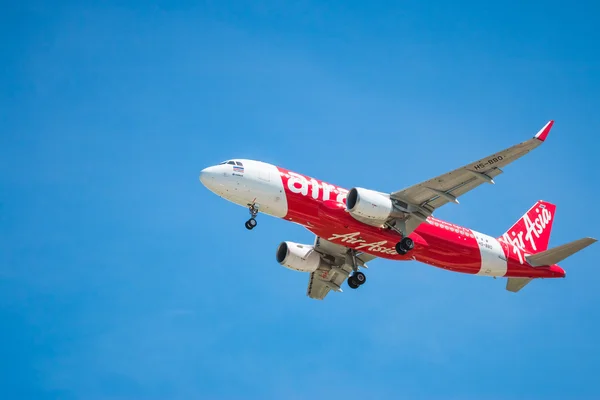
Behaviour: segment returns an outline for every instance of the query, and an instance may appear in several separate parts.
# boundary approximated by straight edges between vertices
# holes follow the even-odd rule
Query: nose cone
[[[216,179],[218,174],[217,170],[218,168],[214,166],[213,166],[206,168],[201,171],[199,177],[199,179],[203,185],[212,190],[215,187],[216,183]]]

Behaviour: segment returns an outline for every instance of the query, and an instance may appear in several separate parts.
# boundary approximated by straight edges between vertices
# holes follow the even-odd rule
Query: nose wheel
[[[410,237],[406,236],[405,236],[395,245],[395,249],[397,253],[403,255],[407,253],[414,248],[414,242]]]
[[[257,222],[255,218],[250,218],[245,224],[245,226],[248,230],[252,230],[253,229],[257,226]]]
[[[248,230],[252,230],[253,229],[257,226],[257,222],[256,217],[258,215],[259,209],[259,205],[255,203],[251,203],[253,204],[249,204],[249,212],[251,216],[251,217],[247,222],[246,220],[245,226]]]

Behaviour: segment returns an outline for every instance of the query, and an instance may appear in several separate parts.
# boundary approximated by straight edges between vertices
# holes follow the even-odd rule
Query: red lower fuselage
[[[392,229],[367,225],[355,219],[345,209],[345,194],[347,190],[278,167],[287,201],[287,214],[282,218],[302,225],[323,239],[379,257],[396,260],[414,260],[451,271],[473,274],[492,276],[543,278],[565,277],[564,270],[556,265],[544,267],[531,267],[523,258],[522,249],[517,248],[511,243],[456,225],[431,217],[409,235],[415,243],[414,249],[402,256],[395,251],[395,245],[402,237]]]

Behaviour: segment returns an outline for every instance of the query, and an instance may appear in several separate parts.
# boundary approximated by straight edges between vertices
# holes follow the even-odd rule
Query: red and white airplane
[[[230,201],[248,208],[252,217],[246,222],[246,228],[250,230],[257,226],[256,215],[260,212],[284,219],[304,226],[317,236],[313,245],[283,242],[277,247],[276,260],[285,267],[310,274],[307,295],[315,299],[324,299],[330,290],[342,292],[341,286],[347,278],[349,287],[355,289],[366,282],[366,276],[358,270],[376,257],[398,260],[414,260],[448,270],[471,274],[508,278],[506,289],[513,292],[519,291],[534,278],[564,278],[566,273],[557,263],[595,242],[594,238],[584,238],[547,250],[556,206],[541,199],[518,221],[499,238],[494,237],[434,218],[431,213],[446,203],[459,203],[457,198],[484,183],[494,184],[494,178],[503,172],[501,168],[521,157],[544,142],[553,124],[551,120],[532,138],[524,142],[432,179],[390,194],[362,188],[346,189],[263,162],[243,159],[233,159],[205,169],[200,173],[200,180],[209,190]]]

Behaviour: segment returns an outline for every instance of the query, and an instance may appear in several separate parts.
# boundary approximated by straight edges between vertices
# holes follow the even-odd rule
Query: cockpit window
[[[221,165],[227,164],[229,165],[233,165],[242,166],[243,168],[243,163],[239,161],[227,160],[229,161],[224,161],[218,164]]]

